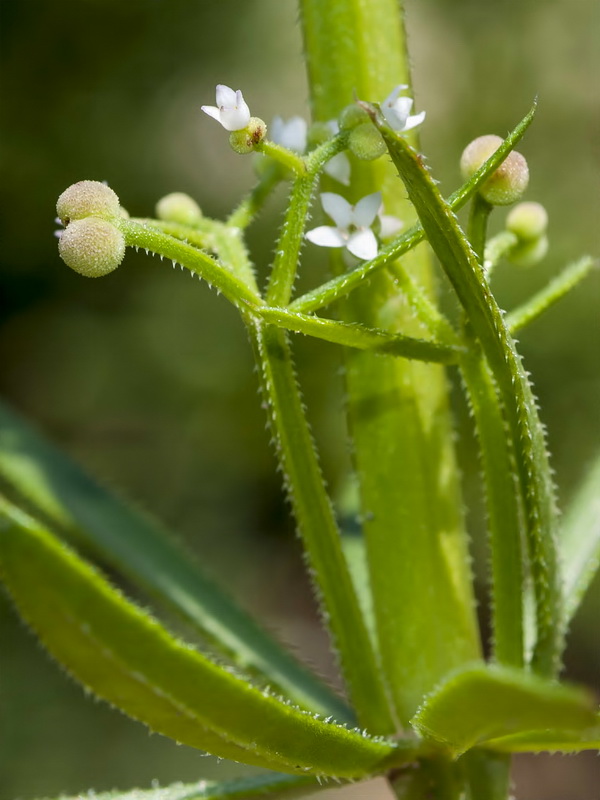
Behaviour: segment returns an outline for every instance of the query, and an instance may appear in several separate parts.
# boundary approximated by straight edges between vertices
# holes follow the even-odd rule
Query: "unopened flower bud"
[[[192,226],[197,224],[202,219],[202,213],[200,207],[194,199],[185,193],[175,192],[167,195],[160,199],[156,206],[156,214],[159,219],[184,225]]]
[[[507,216],[506,223],[506,229],[515,234],[519,239],[527,241],[536,240],[540,238],[546,231],[548,223],[548,216],[544,207],[540,204],[536,202],[523,202],[514,207]]]
[[[351,130],[364,123],[370,121],[366,111],[355,103],[345,106],[339,117],[339,126],[340,130]]]
[[[378,130],[369,122],[358,125],[352,130],[349,136],[348,142],[348,146],[350,150],[355,156],[361,160],[369,161],[377,159],[385,153],[386,147],[382,137]]]
[[[526,268],[534,266],[544,258],[548,251],[549,244],[546,235],[540,237],[529,241],[525,240],[510,251],[508,259],[514,266]]]
[[[72,220],[82,219],[89,216],[94,216],[106,219],[114,219],[120,215],[120,209],[119,198],[113,190],[103,183],[96,181],[84,180],[69,186],[58,198],[56,210],[59,218],[66,225]]]
[[[108,274],[119,266],[123,259],[125,252],[125,240],[121,231],[107,220],[96,217],[88,217],[70,222],[59,238],[59,253],[64,262],[75,271],[87,277],[98,277]]]
[[[527,187],[529,179],[529,172],[527,162],[521,154],[512,150],[496,170],[483,184],[479,189],[481,196],[489,203],[493,205],[509,205],[519,199]],[[502,139],[495,135],[485,135],[473,140],[464,150],[460,160],[461,174],[468,181],[482,165],[489,159],[502,143]]]
[[[246,128],[239,130],[231,131],[229,139],[230,145],[235,152],[239,154],[246,154],[252,152],[257,144],[258,144],[265,138],[267,131],[267,126],[265,122],[259,118],[252,116]]]

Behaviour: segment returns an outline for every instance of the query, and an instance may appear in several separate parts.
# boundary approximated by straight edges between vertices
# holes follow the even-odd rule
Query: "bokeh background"
[[[179,532],[213,575],[334,681],[325,638],[320,630],[265,431],[248,344],[237,316],[221,298],[155,259],[129,254],[120,270],[100,282],[80,278],[60,263],[53,234],[55,197],[72,182],[86,178],[108,181],[132,215],[151,215],[157,198],[176,189],[195,195],[207,215],[219,216],[231,209],[252,181],[252,159],[233,155],[222,130],[200,112],[201,103],[212,103],[217,81],[242,88],[253,112],[263,117],[309,113],[294,0],[61,0],[0,0],[2,143],[0,289],[0,392],[47,434],[108,483],[117,485]],[[428,111],[421,142],[446,193],[458,185],[458,157],[466,143],[480,133],[506,134],[539,94],[539,113],[522,146],[533,174],[527,198],[542,200],[550,214],[551,253],[531,272],[499,268],[495,285],[502,307],[512,308],[574,257],[598,250],[598,99],[600,12],[596,0],[408,0],[408,18],[418,106]],[[228,767],[155,735],[85,695],[45,655],[0,594],[0,800],[11,800],[175,781],[226,776]],[[564,507],[599,445],[598,308],[600,281],[596,275],[521,336],[521,346],[540,397]],[[348,441],[341,421],[339,352],[302,340],[296,352],[312,420],[334,494],[344,493]],[[589,800],[600,797],[598,759],[588,754],[577,758],[519,758],[515,772],[522,800]],[[572,630],[566,668],[568,677],[598,686],[600,586],[596,581]],[[473,442],[466,414],[455,391],[460,455],[475,551],[481,552],[482,514]],[[262,275],[271,251],[284,197],[276,196],[251,232],[252,250]],[[313,285],[325,276],[325,262],[313,259],[303,270],[303,286]],[[376,789],[366,787],[353,797],[374,798]]]

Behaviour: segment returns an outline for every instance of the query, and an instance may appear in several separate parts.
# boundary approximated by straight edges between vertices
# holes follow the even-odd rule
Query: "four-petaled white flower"
[[[307,123],[301,116],[295,116],[286,121],[280,116],[275,116],[269,130],[271,141],[301,155],[305,152],[307,145]]]
[[[384,215],[381,209],[378,215],[380,224],[379,236],[381,240],[385,240],[393,238],[403,226],[403,222],[396,217],[391,215]]]
[[[250,119],[250,111],[248,106],[244,100],[241,90],[235,91],[227,86],[218,84],[216,88],[216,100],[217,106],[201,106],[202,110],[221,124],[227,131],[235,131],[242,130],[248,126]]]
[[[425,117],[425,111],[421,112],[415,115],[409,115],[413,104],[413,99],[405,96],[400,96],[400,92],[410,87],[406,85],[398,85],[391,92],[381,105],[382,112],[388,124],[397,132],[405,132],[417,126],[422,123]]]
[[[325,173],[343,185],[349,186],[351,173],[351,165],[346,153],[340,152],[331,158],[326,164],[324,168]],[[339,134],[339,124],[337,120],[331,120],[326,123],[333,135]]]
[[[349,202],[339,195],[334,193],[324,193],[320,195],[323,208],[336,224],[336,227],[328,226],[320,226],[306,233],[306,239],[319,246],[337,248],[345,247],[348,251],[361,260],[370,260],[376,256],[378,251],[378,245],[376,237],[371,228],[381,208],[381,193],[377,192],[364,197],[353,206]]]

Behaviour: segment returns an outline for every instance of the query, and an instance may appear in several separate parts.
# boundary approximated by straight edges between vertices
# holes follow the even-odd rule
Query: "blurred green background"
[[[81,462],[161,517],[194,548],[207,568],[333,681],[335,674],[318,624],[265,430],[248,343],[236,314],[221,298],[155,259],[129,254],[121,270],[98,282],[81,278],[60,263],[53,234],[56,197],[72,182],[82,179],[108,180],[132,215],[151,215],[156,199],[173,190],[187,191],[198,199],[206,214],[218,216],[229,211],[252,182],[252,160],[232,154],[222,129],[200,112],[201,103],[213,103],[216,82],[242,88],[253,112],[268,120],[275,114],[309,113],[294,0],[61,0],[0,0],[2,127],[0,330],[0,393]],[[428,110],[421,143],[446,193],[459,183],[457,161],[466,142],[483,133],[506,134],[539,94],[539,115],[521,147],[533,173],[527,198],[543,201],[550,214],[551,255],[533,271],[498,269],[496,285],[501,305],[510,309],[576,256],[598,252],[598,99],[600,8],[594,0],[409,0],[408,17],[418,107]],[[0,593],[0,800],[70,793],[227,775],[226,767],[187,748],[179,748],[85,696],[41,651]],[[597,275],[521,336],[521,345],[541,403],[564,507],[600,443],[598,355],[600,282]],[[336,348],[298,341],[297,356],[311,416],[334,494],[343,491],[348,460],[346,435],[341,419],[342,389]],[[520,760],[518,772],[523,798],[592,798],[598,761],[586,758]],[[572,631],[566,669],[569,677],[598,685],[600,662],[597,624],[600,588],[597,581]],[[455,390],[460,456],[475,550],[481,551],[482,512],[470,424]],[[263,276],[283,206],[279,193],[250,233],[253,252]],[[315,285],[327,272],[323,260],[312,259],[303,269],[302,286]]]

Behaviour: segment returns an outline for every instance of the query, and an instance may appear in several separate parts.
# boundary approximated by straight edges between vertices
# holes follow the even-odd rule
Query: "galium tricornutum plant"
[[[304,0],[300,3],[314,121],[253,118],[241,91],[218,85],[215,105],[202,108],[228,131],[233,151],[255,157],[259,182],[224,222],[208,219],[192,198],[175,192],[157,202],[157,219],[130,218],[111,187],[85,180],[65,189],[58,202],[60,256],[75,271],[97,278],[119,267],[128,247],[142,248],[205,280],[237,307],[251,341],[286,486],[317,596],[346,687],[345,700],[330,690],[204,576],[159,527],[101,488],[6,409],[0,411],[0,472],[37,515],[39,522],[5,498],[1,499],[0,573],[17,606],[50,651],[82,684],[151,728],[196,748],[265,770],[247,781],[149,790],[148,799],[221,798],[316,790],[314,782],[386,776],[398,798],[507,800],[511,752],[600,748],[600,720],[587,691],[557,683],[568,625],[599,561],[600,530],[592,508],[599,476],[597,468],[568,515],[558,523],[542,423],[513,335],[581,281],[593,266],[590,257],[577,261],[525,305],[506,314],[499,309],[491,288],[494,270],[504,259],[524,267],[540,261],[547,249],[545,208],[534,201],[519,202],[528,185],[528,165],[516,148],[533,119],[535,106],[505,139],[487,134],[466,145],[460,163],[466,183],[446,199],[441,194],[415,138],[426,113],[414,111],[400,13],[394,0]],[[293,364],[290,330],[338,344],[344,352],[348,420],[359,487],[362,531],[357,558],[369,581],[358,581],[321,473]],[[459,374],[477,431],[488,516],[493,639],[488,661],[482,654],[447,398],[446,364]],[[223,656],[221,662],[185,644],[111,586],[98,571],[58,539],[52,527],[87,547],[186,617]],[[274,188],[285,181],[289,198],[266,288],[259,287],[243,236]],[[331,248],[332,277],[300,297],[293,293],[299,267],[318,247]],[[462,310],[453,321],[437,306],[432,251]],[[487,220],[496,207],[511,206],[502,233],[488,239]],[[470,206],[466,231],[454,213]],[[317,226],[308,218],[321,212],[327,217]]]

